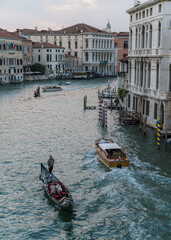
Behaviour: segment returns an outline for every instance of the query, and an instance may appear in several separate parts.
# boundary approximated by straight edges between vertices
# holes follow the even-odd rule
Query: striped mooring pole
[[[103,103],[102,99],[99,99],[99,120],[101,123],[102,119],[102,103]]]
[[[105,114],[105,125],[107,128],[107,102],[104,102]]]
[[[160,117],[157,123],[157,149],[160,149],[160,145],[161,133],[161,122]]]

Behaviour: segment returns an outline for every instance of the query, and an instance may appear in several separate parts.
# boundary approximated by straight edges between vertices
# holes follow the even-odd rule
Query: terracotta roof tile
[[[44,34],[42,35],[49,34],[68,34],[85,33],[85,32],[92,33],[97,33],[114,34],[112,33],[107,33],[107,32],[94,27],[83,23],[80,23],[69,27],[63,28],[59,30],[50,30],[52,29],[46,30],[41,30],[41,31],[30,29],[17,29],[18,33],[19,31],[26,35],[33,34]]]
[[[26,40],[26,38],[20,36],[14,33],[9,32],[6,30],[0,29],[0,37],[3,38],[13,39],[20,40]]]

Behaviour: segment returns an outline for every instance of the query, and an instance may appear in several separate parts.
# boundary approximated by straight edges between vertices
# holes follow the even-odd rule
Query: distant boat
[[[59,85],[70,85],[72,83],[70,82],[60,82]]]
[[[60,91],[64,90],[60,87],[56,86],[44,86],[46,87],[42,87],[43,92],[52,92]]]
[[[40,97],[40,92],[35,91],[34,93],[34,97]]]

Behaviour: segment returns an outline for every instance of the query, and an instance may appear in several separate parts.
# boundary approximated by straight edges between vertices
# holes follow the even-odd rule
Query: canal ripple
[[[171,149],[165,152],[163,140],[160,151],[156,149],[155,135],[153,130],[148,127],[146,137],[139,131],[138,126],[124,126],[119,121],[118,111],[108,111],[108,129],[102,129],[98,122],[98,110],[83,111],[83,96],[88,95],[88,105],[98,105],[97,90],[106,87],[107,79],[98,79],[87,81],[72,81],[72,85],[64,86],[63,92],[53,93],[42,93],[40,98],[34,99],[33,93],[37,86],[52,84],[57,84],[57,81],[32,83],[4,86],[0,86],[0,150],[1,158],[0,165],[1,169],[0,190],[0,239],[76,239],[81,240],[88,239],[147,240],[169,240],[171,236],[171,199],[170,195],[171,189],[170,185],[171,167]],[[71,214],[56,208],[47,198],[38,179],[30,185],[27,192],[23,189],[40,173],[40,162],[46,163],[50,154],[54,155],[55,161],[54,172],[70,189],[74,199],[74,209]],[[103,136],[113,138],[126,152],[130,160],[130,169],[115,169],[108,171],[97,158],[93,144],[96,139]],[[113,87],[117,81],[110,79]]]

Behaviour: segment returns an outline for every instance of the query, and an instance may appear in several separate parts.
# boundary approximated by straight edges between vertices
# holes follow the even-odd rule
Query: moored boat
[[[72,196],[67,187],[65,187],[63,183],[52,173],[50,174],[48,170],[45,168],[43,164],[41,164],[41,173],[40,180],[42,180],[44,189],[49,198],[53,201],[54,204],[60,208],[65,209],[71,211],[73,207],[73,200]],[[61,189],[60,193],[58,192],[54,192],[52,193],[50,188],[51,188],[52,185],[57,186]]]
[[[44,86],[46,87],[42,87],[43,92],[51,92],[62,91],[62,87],[54,86]]]
[[[97,154],[100,161],[104,164],[110,169],[112,168],[116,168],[129,167],[129,161],[126,155],[119,145],[115,143],[114,143],[112,139],[99,139],[95,141],[95,145]]]

